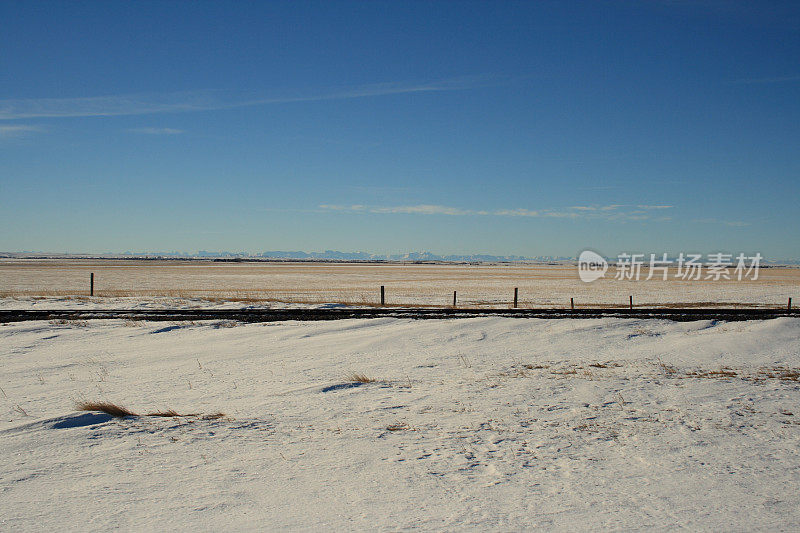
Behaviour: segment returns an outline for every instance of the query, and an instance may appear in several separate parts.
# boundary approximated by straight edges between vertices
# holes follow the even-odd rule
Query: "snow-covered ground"
[[[798,530],[800,521],[800,319],[728,323],[643,320],[555,320],[482,318],[435,321],[388,319],[238,325],[224,322],[166,323],[119,321],[0,324],[0,530],[323,529],[439,529],[452,530],[587,529]],[[196,416],[173,418],[140,417],[121,419],[74,410],[79,400],[104,400],[119,403],[140,414],[167,409]],[[361,384],[348,379],[355,372],[379,381]],[[219,412],[227,416],[209,421],[201,416]]]

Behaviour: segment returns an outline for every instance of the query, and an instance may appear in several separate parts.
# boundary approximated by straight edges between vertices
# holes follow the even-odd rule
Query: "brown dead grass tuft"
[[[796,368],[778,367],[774,367],[772,368],[763,368],[758,370],[759,377],[764,378],[771,378],[786,381],[800,382],[800,369]]]
[[[679,370],[675,366],[665,363],[659,358],[657,363],[662,372],[667,376],[675,376]]]
[[[97,411],[105,413],[111,416],[120,418],[129,417],[136,417],[138,415],[124,407],[108,402],[96,402],[84,401],[82,402],[77,402],[76,406],[78,410],[87,411]]]
[[[102,412],[117,418],[134,417],[139,417],[137,414],[124,407],[108,402],[98,402],[82,401],[76,403],[77,410]],[[150,412],[143,416],[165,418],[181,417],[192,418],[202,420],[216,420],[227,417],[224,413],[220,412],[204,415],[197,413],[181,414],[172,409]]]
[[[197,413],[180,414],[171,409],[149,413],[145,416],[156,417],[162,417],[166,418],[171,417],[193,418],[201,420],[216,420],[227,417],[224,413],[220,412],[204,415]]]
[[[727,378],[736,377],[737,373],[733,370],[727,367],[723,367],[718,370],[696,371],[688,372],[686,377],[707,378]]]
[[[88,327],[89,323],[85,320],[75,320],[65,319],[53,319],[49,321],[51,325],[61,326],[84,327]]]
[[[147,416],[156,417],[171,417],[192,416],[196,416],[196,414],[186,415],[182,415],[171,409],[163,411],[159,411],[148,413]]]
[[[568,369],[556,370],[555,370],[550,373],[557,375],[577,375],[578,373],[578,369],[574,368],[566,368]]]
[[[346,377],[347,382],[348,381],[363,383],[373,383],[379,381],[369,377],[364,374],[353,373]]]

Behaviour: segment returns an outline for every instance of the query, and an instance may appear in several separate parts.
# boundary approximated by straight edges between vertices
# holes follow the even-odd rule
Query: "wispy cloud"
[[[354,205],[323,204],[322,204],[318,207],[323,210],[336,211],[353,212],[366,211],[366,207],[363,205],[354,204]]]
[[[169,128],[144,127],[142,128],[134,128],[127,130],[133,133],[143,134],[150,135],[175,135],[184,133],[184,130]]]
[[[491,210],[476,210],[447,206],[428,204],[397,206],[369,206],[361,204],[346,205],[332,204],[322,204],[318,207],[325,211],[334,211],[348,213],[394,214],[439,215],[452,216],[484,216],[575,219],[581,218],[592,219],[619,220],[651,220],[649,213],[644,209],[625,210],[623,204],[615,204],[603,206],[574,206],[562,209],[543,209],[533,210],[522,208],[518,208]],[[667,208],[673,206],[645,206],[649,208]],[[659,220],[669,220],[663,217]]]
[[[578,218],[586,215],[584,213],[573,211],[563,211],[547,209],[541,210],[530,210],[522,208],[518,208],[514,209],[507,209],[497,210],[488,214],[498,216],[521,217],[546,218]]]
[[[642,204],[636,206],[640,209],[647,210],[656,210],[671,209],[675,207],[672,205],[640,205]]]
[[[0,139],[6,139],[19,137],[43,131],[45,130],[39,126],[15,124],[17,125],[0,125]]]
[[[573,206],[569,209],[580,211],[589,211],[593,212],[600,211],[611,211],[615,210],[625,206],[622,204],[611,204],[613,205],[597,206]]]
[[[458,208],[438,205],[434,205],[422,204],[422,205],[386,207],[379,207],[371,208],[369,212],[384,214],[412,214],[435,215],[461,216],[466,215],[482,215],[488,213],[477,211],[467,210]]]
[[[692,221],[696,223],[707,224],[717,224],[729,226],[734,227],[744,227],[749,226],[752,224],[744,221],[732,220],[721,220],[713,218],[706,218],[702,219],[696,219]]]
[[[349,205],[323,204],[319,206],[322,210],[356,213],[360,212],[378,214],[411,214],[434,215],[464,216],[467,215],[485,215],[489,212],[468,210],[452,207],[437,205],[425,204],[406,206],[391,206],[387,207],[377,206],[368,206],[357,204]]]
[[[47,117],[53,118],[136,115],[217,110],[286,103],[352,99],[403,94],[440,92],[464,90],[489,85],[489,80],[485,77],[472,76],[420,83],[387,83],[359,86],[310,94],[270,97],[253,94],[233,94],[213,91],[157,94],[138,94],[69,98],[14,99],[0,100],[0,120],[10,120]]]
[[[498,216],[525,217],[537,217],[541,216],[541,212],[536,210],[530,210],[522,208],[518,208],[514,209],[506,209],[498,210],[493,213]]]

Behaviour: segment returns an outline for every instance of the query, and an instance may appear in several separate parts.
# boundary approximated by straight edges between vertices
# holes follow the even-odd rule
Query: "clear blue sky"
[[[588,247],[610,256],[622,252],[760,252],[769,259],[800,259],[800,4],[793,2],[684,1],[616,2],[41,2],[1,0],[0,47],[0,249],[84,252],[163,250],[362,250],[379,253],[425,250],[434,252],[573,256]]]

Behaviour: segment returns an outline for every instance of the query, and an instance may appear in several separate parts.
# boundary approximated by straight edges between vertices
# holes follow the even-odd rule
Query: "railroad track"
[[[348,319],[370,319],[388,317],[418,319],[445,319],[487,317],[539,318],[551,319],[586,318],[641,318],[664,319],[676,321],[713,320],[735,321],[748,320],[763,320],[781,317],[800,317],[800,309],[723,309],[699,308],[677,309],[653,308],[551,309],[471,309],[397,308],[344,308],[284,309],[194,309],[122,310],[0,310],[0,323],[42,320],[74,320],[123,319],[161,321],[227,320],[245,322],[312,321]]]

